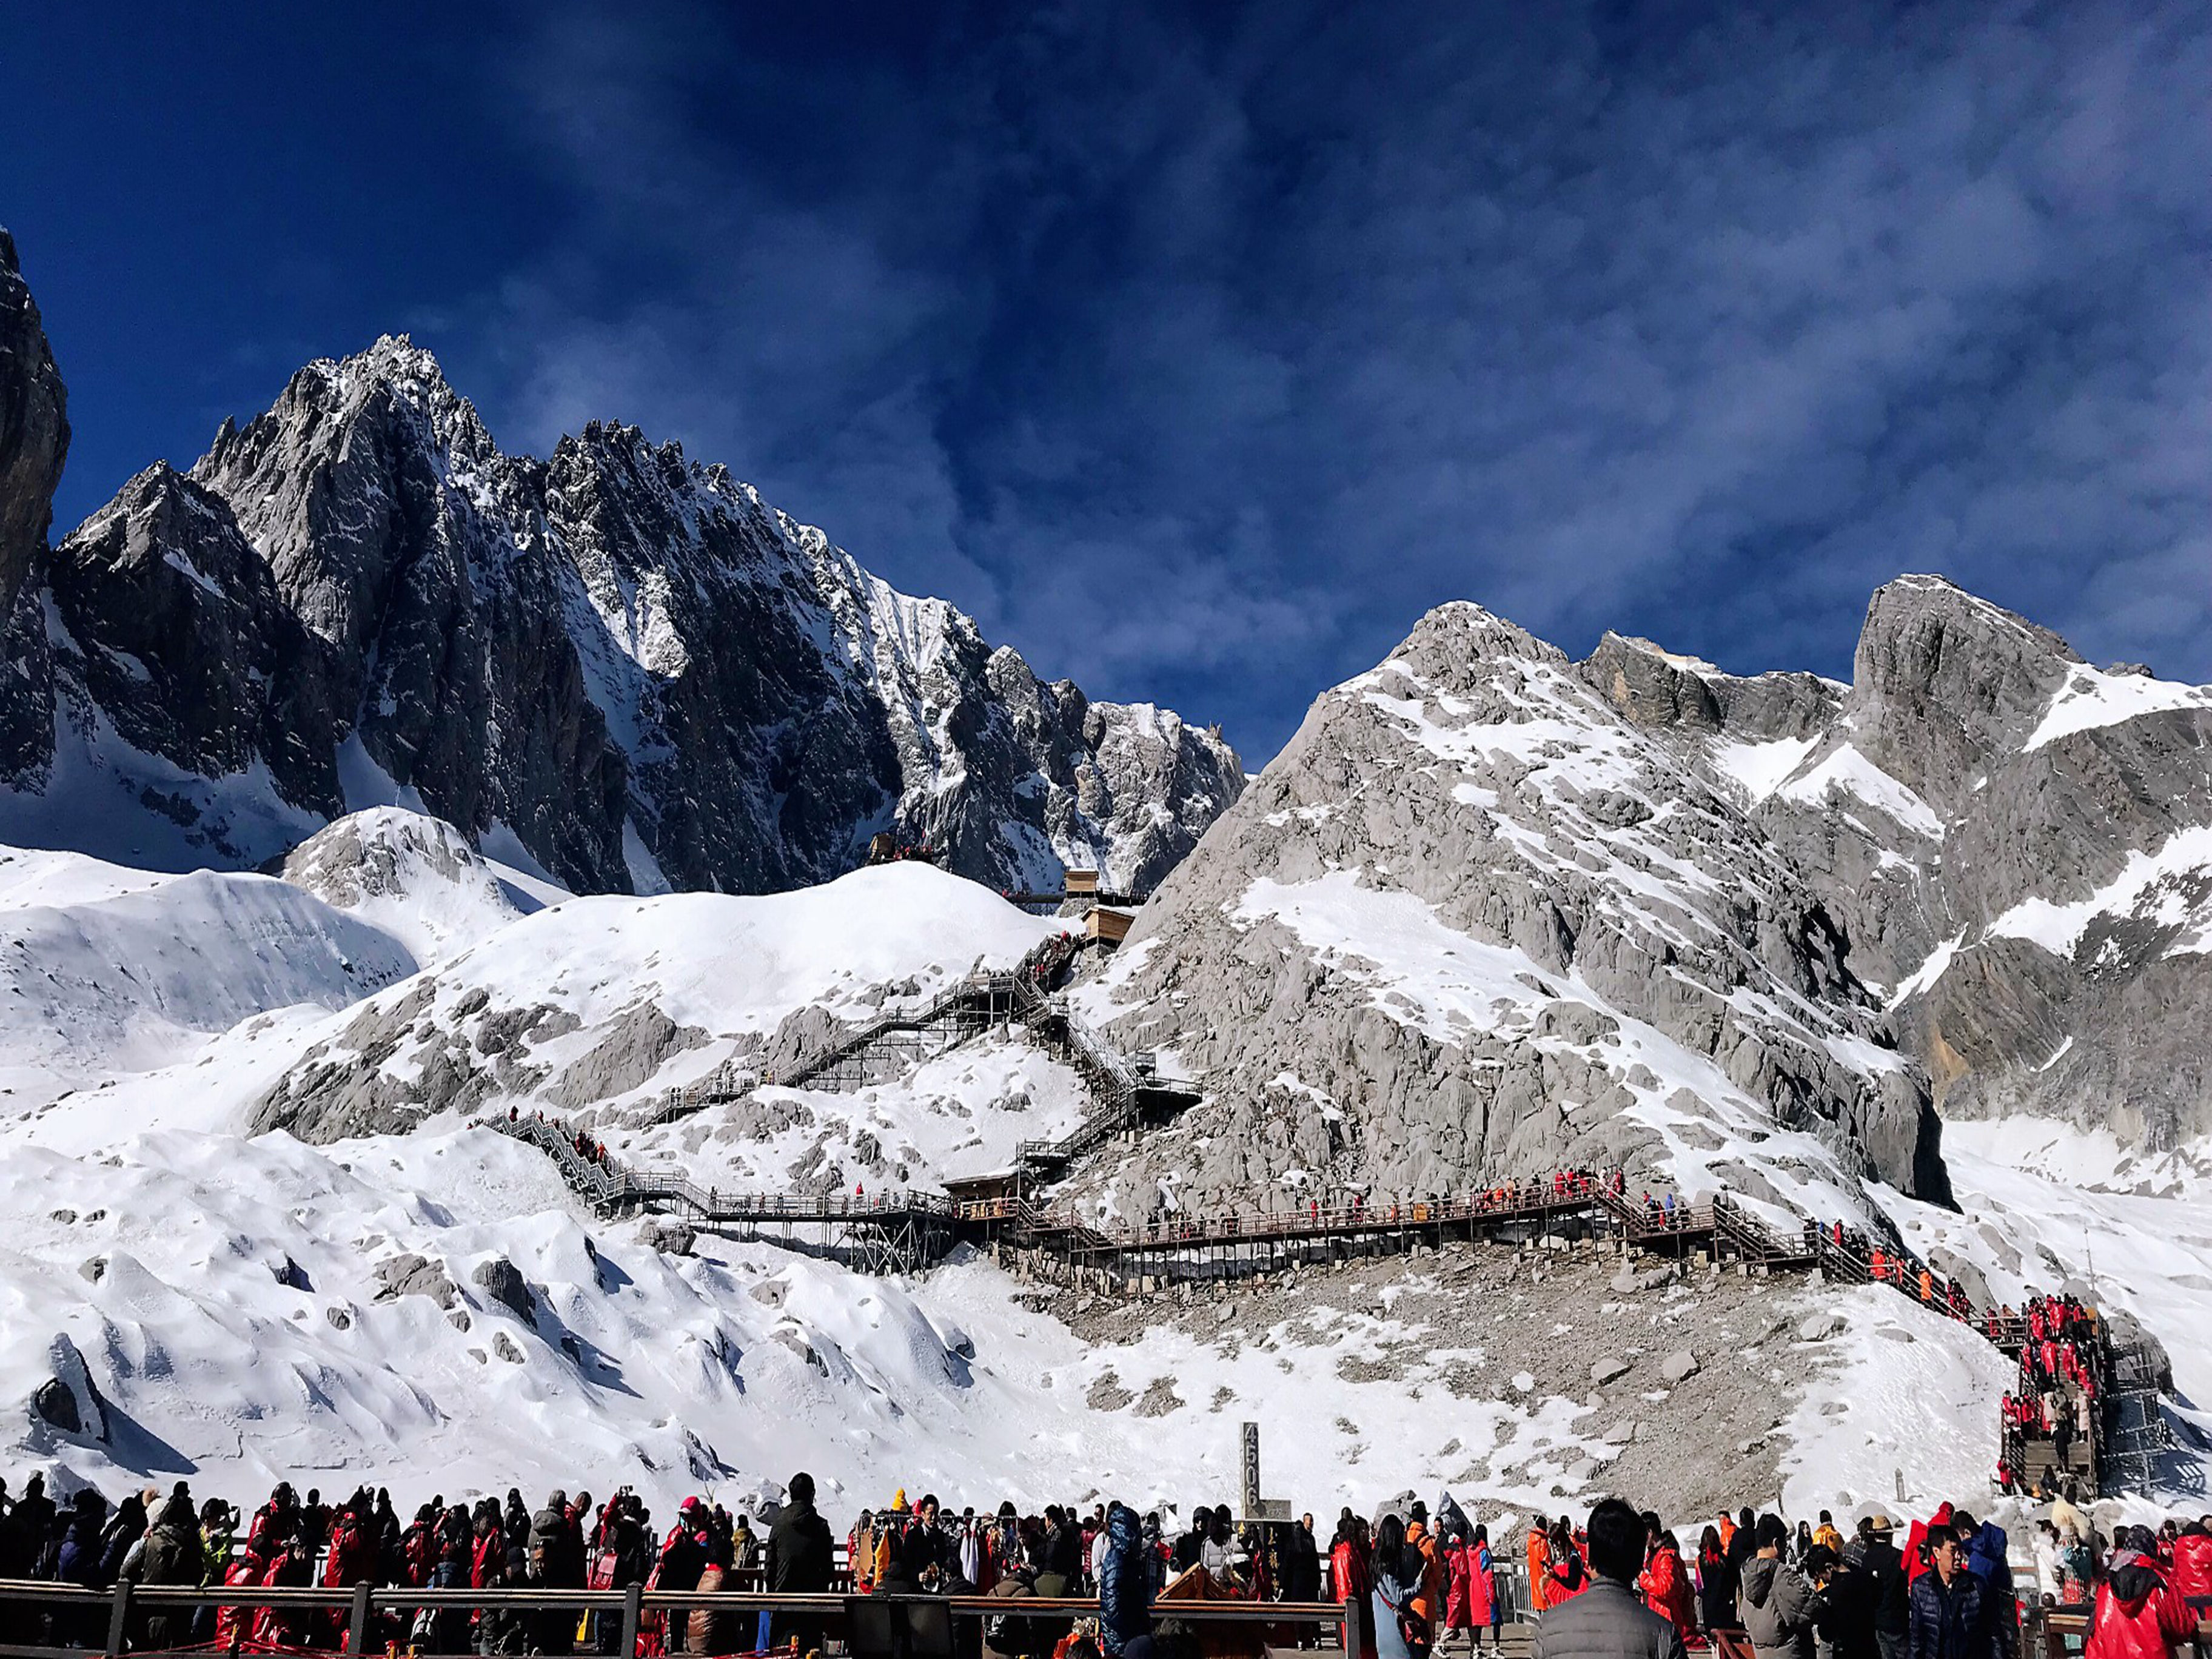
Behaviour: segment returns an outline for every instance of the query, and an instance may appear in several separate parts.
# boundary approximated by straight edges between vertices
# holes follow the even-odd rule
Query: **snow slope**
[[[516,920],[572,896],[562,889],[484,857],[449,824],[415,811],[388,806],[368,809],[335,821],[291,852],[284,864],[284,878],[401,940],[421,964],[430,965],[493,934]]]
[[[2100,672],[2085,664],[2075,664],[2024,746],[2029,751],[2075,732],[2102,728],[2147,715],[2171,711],[2212,709],[2212,686],[2197,686],[2158,679],[2148,674],[2116,674]]]
[[[24,1075],[73,1079],[82,1091],[0,1121],[0,1203],[15,1222],[0,1251],[0,1459],[106,1486],[171,1479],[248,1498],[280,1477],[330,1486],[357,1470],[408,1492],[633,1482],[662,1514],[693,1490],[743,1503],[805,1466],[839,1519],[901,1484],[984,1500],[1185,1503],[1231,1489],[1239,1419],[1263,1421],[1280,1488],[1316,1510],[1449,1482],[1483,1519],[1584,1502],[1604,1486],[1625,1413],[1665,1429],[1656,1395],[1594,1407],[1574,1389],[1498,1376],[1486,1351],[1396,1306],[1441,1264],[1380,1263],[1324,1316],[1285,1319],[1231,1295],[1204,1318],[1164,1319],[1133,1346],[1099,1345],[1025,1299],[1030,1286],[976,1259],[912,1281],[865,1278],[834,1263],[711,1238],[669,1255],[648,1221],[609,1222],[582,1212],[539,1154],[445,1112],[399,1133],[335,1133],[320,1146],[253,1128],[265,1096],[320,1066],[366,1099],[376,1078],[422,1104],[453,1048],[520,1057],[528,1089],[475,1100],[573,1108],[634,1158],[731,1186],[806,1180],[927,1184],[1004,1164],[1016,1140],[1064,1129],[1085,1104],[1073,1074],[1017,1042],[983,1038],[855,1094],[785,1088],[656,1126],[635,1112],[673,1082],[823,1023],[929,994],[979,962],[1012,963],[1054,926],[927,866],[890,866],[791,896],[579,899],[431,941],[449,954],[420,971],[393,933],[424,923],[453,892],[438,859],[398,860],[397,884],[349,913],[279,880],[207,874],[155,878],[78,859],[0,860],[0,938],[23,995],[0,997],[0,1050]],[[1919,1243],[1969,1257],[2002,1294],[2057,1281],[2092,1237],[2098,1286],[2166,1336],[2185,1394],[2212,1389],[2212,1350],[2191,1322],[2212,1277],[2211,1165],[2191,1155],[2132,1161],[2120,1147],[2020,1126],[1953,1126],[1963,1217],[1870,1189]],[[1890,1499],[1900,1474],[1917,1504],[1981,1492],[2006,1367],[1987,1346],[1887,1292],[1832,1296],[1844,1328],[1832,1341],[1759,1341],[1741,1358],[1772,1392],[1785,1502],[1799,1509]],[[1261,893],[1267,915],[1413,1024],[1560,1017],[1501,946],[1493,963],[1411,894],[1376,896],[1345,871]],[[1779,1132],[1696,1057],[1626,1017],[1567,1041],[1604,1053],[1692,1185],[1753,1170],[1823,1214],[1860,1202],[1809,1139]],[[53,1379],[76,1395],[83,1426],[68,1433],[29,1403]],[[428,844],[405,816],[361,824],[369,848]],[[1089,1000],[1145,969],[1142,946],[1108,972]],[[1692,1120],[1666,1117],[1680,1091],[1705,1102]],[[1796,1318],[1804,1287],[1789,1282],[1777,1304]]]
[[[862,870],[823,887],[787,895],[576,898],[521,916],[464,943],[450,880],[411,864],[404,884],[343,913],[278,881],[199,875],[155,890],[154,899],[199,884],[244,882],[387,952],[390,969],[356,991],[322,993],[313,985],[261,988],[203,963],[233,994],[228,1030],[179,1051],[148,1044],[138,1071],[101,1078],[104,1108],[136,1125],[230,1133],[284,1127],[319,1141],[520,1106],[574,1119],[638,1156],[676,1158],[701,1179],[728,1186],[807,1177],[818,1185],[928,1183],[1005,1164],[1018,1140],[1064,1133],[1085,1106],[1075,1075],[1024,1046],[970,1045],[913,1074],[857,1096],[771,1088],[655,1128],[647,1121],[676,1091],[708,1079],[755,1079],[779,1042],[797,1054],[888,1006],[925,1000],[981,965],[1009,967],[1058,924],[1024,914],[977,884],[916,862]],[[110,1121],[63,1108],[41,1114],[25,1132],[49,1148],[88,1154],[104,1140]],[[450,954],[417,972],[392,935],[365,927],[363,914],[418,938],[441,933]],[[173,916],[159,924],[216,957],[231,946],[197,921]],[[112,1027],[151,1018],[125,982],[108,1000]],[[98,1045],[76,1039],[90,1057],[64,1080],[85,1086],[95,1079]],[[9,1046],[25,1056],[41,1051],[27,1036]]]
[[[263,877],[200,872],[144,884],[92,860],[34,854],[0,869],[33,868],[50,876],[53,902],[27,902],[35,890],[21,881],[8,883],[9,908],[0,908],[0,1084],[10,1109],[32,1109],[68,1090],[92,1087],[125,1074],[173,1065],[255,1014],[300,1004],[338,1010],[415,972],[417,964],[398,939],[337,910],[287,883]]]
[[[2153,1156],[2124,1146],[2106,1133],[2087,1133],[2043,1120],[2018,1117],[1948,1125],[1945,1139],[1962,1210],[1956,1214],[1899,1200],[1893,1211],[1917,1249],[1946,1249],[1973,1265],[1999,1297],[2016,1304],[2028,1287],[2068,1284],[2092,1304],[2130,1313],[2165,1346],[2172,1364],[2176,1398],[2169,1406],[2177,1420],[2199,1434],[2198,1455],[2212,1446],[2212,1343],[2203,1316],[2206,1294],[2212,1291],[2212,1145]]]

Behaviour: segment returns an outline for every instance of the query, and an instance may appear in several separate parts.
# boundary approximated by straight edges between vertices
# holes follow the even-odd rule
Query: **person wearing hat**
[[[1903,1557],[1893,1543],[1894,1524],[1886,1514],[1877,1513],[1865,1522],[1867,1541],[1862,1554],[1862,1564],[1869,1581],[1875,1638],[1881,1659],[1908,1659],[1910,1639],[1910,1589]]]
[[[2107,1575],[2097,1587],[2094,1617],[2083,1659],[2166,1659],[2186,1648],[2196,1632],[2197,1615],[2171,1589],[2157,1562],[2157,1540],[2148,1528],[2120,1528]]]

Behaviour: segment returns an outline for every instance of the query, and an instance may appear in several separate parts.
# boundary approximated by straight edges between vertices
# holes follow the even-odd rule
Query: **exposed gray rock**
[[[1810,1315],[1799,1324],[1796,1334],[1800,1340],[1809,1342],[1823,1341],[1848,1329],[1848,1320],[1839,1312],[1831,1309]]]
[[[478,1265],[471,1274],[471,1280],[495,1301],[505,1306],[526,1324],[535,1325],[536,1300],[526,1281],[513,1263],[503,1256],[494,1256]]]
[[[1172,1382],[1164,1376],[1154,1379],[1137,1399],[1133,1409],[1134,1415],[1144,1418],[1163,1417],[1184,1407],[1186,1403],[1175,1391]]]
[[[335,720],[326,653],[285,608],[264,562],[240,534],[226,505],[162,463],[128,482],[116,499],[64,540],[22,595],[14,636],[47,684],[20,687],[18,694],[50,709],[58,698],[66,729],[95,706],[125,744],[185,775],[156,785],[125,776],[112,781],[108,811],[149,810],[201,836],[217,860],[236,864],[267,854],[255,837],[269,820],[266,811],[228,811],[216,804],[217,787],[194,780],[230,778],[264,763],[280,801],[303,812],[332,815],[343,809],[334,747],[312,740]],[[44,793],[57,735],[50,729],[43,744],[0,756],[18,789]]]
[[[396,809],[371,809],[338,818],[297,846],[283,863],[283,878],[338,908],[349,910],[404,900],[422,914],[415,927],[434,936],[443,936],[465,921],[471,933],[533,913],[542,907],[539,900],[497,872],[458,830],[441,820]],[[477,1009],[457,1006],[456,1014],[465,1017]],[[489,999],[479,988],[477,1008]]]
[[[15,244],[5,228],[0,228],[0,618],[8,615],[33,562],[46,546],[52,495],[62,472],[70,441],[65,390],[53,360],[37,307],[21,271]]]
[[[1633,1361],[1625,1357],[1616,1355],[1601,1358],[1592,1364],[1590,1370],[1590,1382],[1601,1387],[1607,1385],[1625,1376],[1633,1368]]]
[[[781,1327],[771,1334],[771,1340],[785,1348],[810,1367],[826,1375],[828,1368],[826,1363],[798,1331],[789,1327]]]
[[[1785,786],[1756,815],[1844,921],[1867,979],[1891,987],[1909,982],[1898,1017],[1901,1041],[1923,1062],[1947,1116],[2026,1110],[2065,1118],[2160,1151],[2212,1129],[2191,1035],[2212,1018],[2212,974],[2192,941],[2212,924],[2212,860],[2185,849],[2185,834],[2212,824],[2212,695],[2091,668],[2057,635],[1932,577],[1903,577],[1875,594],[1861,637],[1853,684],[1832,729],[1802,762],[1802,777],[1850,747],[1881,769],[1872,792],[1802,790]],[[2078,934],[2029,924],[2054,907],[2081,905]],[[1905,791],[1902,819],[1865,795],[1891,795],[1884,775]],[[2145,878],[2113,885],[2132,866]]]
[[[491,1346],[493,1354],[505,1361],[518,1364],[524,1362],[525,1355],[523,1351],[505,1329],[495,1331]]]
[[[648,1000],[634,1004],[615,1018],[597,1046],[578,1061],[564,1070],[546,1093],[554,1105],[570,1112],[644,1085],[672,1056],[705,1043],[708,1035],[698,1026],[678,1026],[654,1003]]]
[[[327,1322],[335,1329],[342,1332],[349,1330],[353,1324],[353,1317],[349,1310],[333,1304],[325,1308],[325,1314]]]
[[[1691,1351],[1686,1348],[1670,1354],[1660,1364],[1660,1375],[1669,1386],[1682,1384],[1699,1370],[1699,1363]]]
[[[575,1015],[547,1003],[502,1007],[465,996],[448,997],[447,983],[434,971],[419,975],[363,1003],[336,1039],[311,1048],[264,1093],[249,1115],[254,1133],[281,1128],[315,1145],[366,1133],[404,1133],[430,1115],[445,1110],[477,1111],[494,1098],[529,1096],[548,1080],[550,1068],[533,1058],[534,1048],[580,1029]]]
[[[1875,1175],[1939,1200],[1947,1194],[1925,1079],[1891,1048],[1882,1012],[1850,969],[1849,940],[1820,897],[1794,875],[1705,760],[1708,727],[1645,726],[1613,706],[1608,690],[1646,717],[1719,721],[1740,702],[1785,731],[1816,723],[1837,696],[1817,681],[1791,681],[1760,696],[1702,693],[1672,683],[1673,664],[1620,640],[1583,665],[1474,605],[1435,611],[1382,665],[1322,696],[1289,744],[1147,904],[1126,946],[1134,969],[1117,975],[1118,1033],[1133,1045],[1171,1043],[1210,1086],[1185,1141],[1139,1151],[1118,1182],[1124,1212],[1149,1208],[1159,1178],[1172,1174],[1212,1194],[1265,1189],[1291,1171],[1403,1196],[1568,1164],[1658,1166],[1668,1148],[1639,1102],[1728,1141],[1759,1120],[1807,1132],[1826,1148],[1843,1183]]]
[[[32,1396],[31,1406],[33,1412],[51,1425],[74,1436],[82,1431],[82,1424],[74,1395],[58,1379],[50,1377],[38,1385]]]
[[[374,1272],[380,1287],[375,1299],[380,1303],[395,1300],[405,1295],[428,1296],[441,1309],[450,1310],[458,1306],[462,1297],[442,1264],[413,1253],[405,1253],[376,1262]]]
[[[2171,1358],[2162,1341],[2137,1319],[2126,1310],[2110,1306],[2109,1301],[2104,1304],[2105,1315],[2111,1325],[2112,1340],[2116,1346],[2140,1346],[2145,1352],[2150,1362],[2150,1373],[2160,1393],[2171,1395],[2174,1388]]]
[[[29,1403],[33,1413],[55,1430],[103,1443],[109,1437],[105,1404],[80,1352],[68,1334],[57,1333],[48,1345],[49,1376],[34,1389]]]

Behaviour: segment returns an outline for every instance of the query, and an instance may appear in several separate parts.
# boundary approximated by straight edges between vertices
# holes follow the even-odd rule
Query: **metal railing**
[[[611,1651],[617,1659],[637,1659],[641,1633],[656,1613],[673,1622],[695,1613],[781,1616],[818,1633],[847,1636],[858,1618],[921,1609],[961,1622],[1002,1617],[1062,1622],[1099,1614],[1097,1598],[981,1595],[889,1596],[658,1589],[634,1584],[620,1589],[436,1589],[363,1583],[347,1587],[117,1585],[99,1590],[47,1581],[0,1580],[0,1606],[45,1607],[57,1615],[56,1638],[65,1638],[91,1628],[106,1632],[103,1641],[0,1642],[0,1655],[9,1659],[74,1659],[95,1653],[113,1659],[129,1650],[141,1614],[168,1609],[281,1608],[322,1617],[326,1632],[343,1619],[343,1644],[328,1650],[366,1655],[380,1614],[410,1623],[420,1610],[504,1611],[565,1614],[564,1625],[596,1614],[619,1620]],[[1222,1626],[1224,1636],[1241,1626],[1260,1626],[1248,1638],[1256,1656],[1270,1627],[1335,1633],[1347,1658],[1358,1653],[1361,1609],[1321,1602],[1155,1600],[1152,1617]],[[6,1620],[10,1635],[20,1632],[20,1618]],[[414,1649],[420,1659],[430,1659],[431,1650]],[[581,1651],[608,1651],[596,1642]]]

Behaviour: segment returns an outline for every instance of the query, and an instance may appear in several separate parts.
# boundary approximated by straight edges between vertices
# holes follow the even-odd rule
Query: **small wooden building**
[[[1127,935],[1133,921],[1133,913],[1103,906],[1094,906],[1085,917],[1085,937],[1109,949],[1118,945]]]
[[[1020,1200],[1024,1195],[1024,1178],[1018,1167],[975,1176],[949,1179],[943,1183],[947,1196],[958,1205],[1000,1205]]]
[[[1068,869],[1065,872],[1063,890],[1068,896],[1088,896],[1096,895],[1099,890],[1099,872],[1094,870]]]

